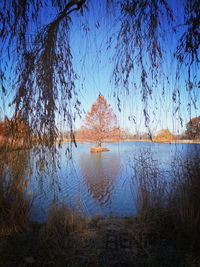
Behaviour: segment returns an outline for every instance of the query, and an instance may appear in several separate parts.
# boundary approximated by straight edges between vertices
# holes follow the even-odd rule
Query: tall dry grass
[[[173,180],[171,184],[171,189],[169,198],[168,203],[168,209],[170,209],[172,214],[174,225],[180,227],[185,233],[189,237],[194,241],[199,239],[200,235],[200,157],[196,155],[191,158],[188,157],[184,160],[180,157],[176,159],[172,166]]]
[[[55,200],[54,200],[49,209],[47,213],[47,218],[45,224],[45,232],[43,238],[47,240],[51,240],[52,243],[56,245],[57,244],[63,244],[64,240],[65,239],[71,234],[81,231],[87,227],[89,220],[90,219],[85,216],[84,218],[80,216],[79,212],[80,202],[80,198],[78,198],[77,208],[76,211],[72,208],[70,208],[65,204],[63,203],[59,204],[59,202]]]
[[[29,215],[32,204],[32,200],[30,192],[27,191],[27,178],[26,176],[27,154],[22,151],[13,153],[8,153],[0,154],[0,234],[7,235],[16,232],[27,230],[29,226]]]
[[[155,220],[159,220],[163,217],[160,216],[166,204],[167,199],[168,187],[167,180],[165,179],[165,175],[158,165],[156,160],[153,159],[151,152],[147,151],[143,151],[137,158],[134,158],[134,164],[132,165],[133,173],[131,183],[131,187],[135,205],[137,214],[137,219],[143,222],[147,222]]]
[[[164,227],[169,229],[172,231],[182,233],[194,243],[200,241],[200,158],[198,155],[190,157],[190,156],[184,159],[180,156],[175,158],[171,165],[171,169],[167,171],[157,164],[159,163],[153,159],[151,152],[146,151],[145,153],[141,153],[134,161],[133,170],[134,171],[132,179],[132,189],[137,215],[137,219],[142,223],[154,224],[158,227]]]
[[[3,180],[1,176],[0,187],[0,234],[6,235],[14,232],[18,232],[23,231],[28,229],[29,223],[29,215],[32,203],[31,197],[30,194],[27,194],[24,185],[17,185],[11,181],[4,181],[6,180],[3,176]]]

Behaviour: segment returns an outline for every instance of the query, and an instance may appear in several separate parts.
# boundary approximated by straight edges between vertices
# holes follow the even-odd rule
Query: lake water
[[[90,215],[94,215],[100,213],[104,216],[112,215],[113,216],[127,216],[136,214],[133,193],[134,178],[139,169],[145,169],[146,163],[153,164],[165,179],[170,179],[171,164],[175,158],[180,157],[184,159],[188,154],[190,158],[196,153],[200,152],[200,144],[163,144],[147,142],[124,142],[120,143],[107,143],[102,146],[109,148],[110,152],[96,153],[90,153],[90,147],[92,144],[86,143],[82,144],[78,144],[78,147],[72,147],[72,161],[66,154],[68,144],[63,144],[61,148],[58,148],[57,153],[53,159],[51,154],[31,151],[29,164],[30,170],[25,174],[29,175],[29,188],[32,192],[34,196],[34,201],[30,219],[42,222],[46,217],[46,212],[50,204],[55,200],[62,202],[67,203],[69,207],[76,209],[80,199],[80,209],[81,213],[86,213]]]

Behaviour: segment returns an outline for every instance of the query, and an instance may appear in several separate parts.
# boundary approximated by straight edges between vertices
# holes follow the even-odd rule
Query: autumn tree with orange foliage
[[[99,96],[96,102],[92,105],[91,110],[87,114],[84,121],[84,125],[82,126],[81,135],[82,138],[88,140],[96,142],[98,147],[101,147],[101,143],[107,139],[118,140],[119,140],[120,136],[120,129],[117,125],[117,118],[110,105],[102,95],[99,95]]]
[[[200,139],[200,116],[193,118],[186,124],[186,136],[190,139],[194,139],[192,140],[199,139]]]
[[[156,142],[170,142],[174,139],[172,133],[167,129],[164,129],[160,130],[154,140]]]
[[[5,126],[3,122],[0,122],[0,136],[3,136],[5,132]]]
[[[17,115],[10,119],[6,118],[5,119],[3,122],[0,122],[0,145],[3,146],[22,146],[26,145],[27,146],[30,140],[31,133],[25,118],[19,113],[17,113]]]
[[[4,144],[5,138],[4,139],[5,131],[5,126],[3,122],[0,122],[0,147]]]
[[[8,118],[5,122],[6,130],[6,134],[7,136],[12,138],[15,139],[27,138],[29,134],[29,128],[24,117],[19,113],[11,119],[9,121]]]

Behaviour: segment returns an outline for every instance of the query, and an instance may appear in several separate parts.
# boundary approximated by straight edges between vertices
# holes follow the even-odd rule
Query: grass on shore
[[[183,231],[193,243],[198,242],[200,231],[200,178],[200,162],[199,157],[193,157],[192,161],[188,158],[183,161],[179,156],[172,164],[170,173],[162,171],[157,165],[157,162],[152,159],[150,154],[147,156],[141,155],[139,162],[140,166],[136,165],[134,168],[135,174],[133,183],[137,192],[134,194],[137,211],[137,218],[144,222],[152,223],[153,219],[157,225],[167,225],[177,231]]]
[[[29,214],[31,209],[32,203],[31,194],[27,190],[27,181],[18,179],[22,173],[20,168],[12,162],[15,167],[15,172],[14,174],[10,168],[9,173],[7,169],[0,166],[0,235],[4,236],[19,232],[23,232],[28,229],[29,221]],[[8,175],[10,175],[13,174],[13,179],[8,179]]]

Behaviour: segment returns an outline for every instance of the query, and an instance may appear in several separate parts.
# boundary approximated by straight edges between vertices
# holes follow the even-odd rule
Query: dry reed
[[[162,170],[162,168],[158,166],[158,162],[154,160],[150,152],[146,151],[145,153],[141,153],[139,157],[135,159],[133,167],[134,173],[132,179],[132,189],[135,205],[137,212],[137,218],[141,223],[156,224],[156,228],[164,227],[180,233],[181,232],[189,238],[192,243],[199,242],[200,232],[200,172],[200,163],[199,156],[184,159],[180,157],[175,158],[172,164],[170,171]]]
[[[53,202],[48,211],[47,215],[47,219],[45,225],[45,239],[50,240],[54,243],[56,244],[62,243],[65,238],[72,234],[76,232],[82,231],[87,225],[87,219],[85,218],[83,219],[79,214],[80,200],[78,200],[77,209],[75,212],[73,208],[69,208],[66,204],[62,203],[59,205],[58,201],[53,201]]]
[[[28,192],[27,187],[26,167],[28,158],[26,152],[22,151],[11,153],[5,153],[0,155],[0,203],[0,233],[4,235],[5,234],[10,234],[14,232],[18,232],[23,231],[28,229],[29,223],[29,215],[32,204],[32,200],[30,192]]]

